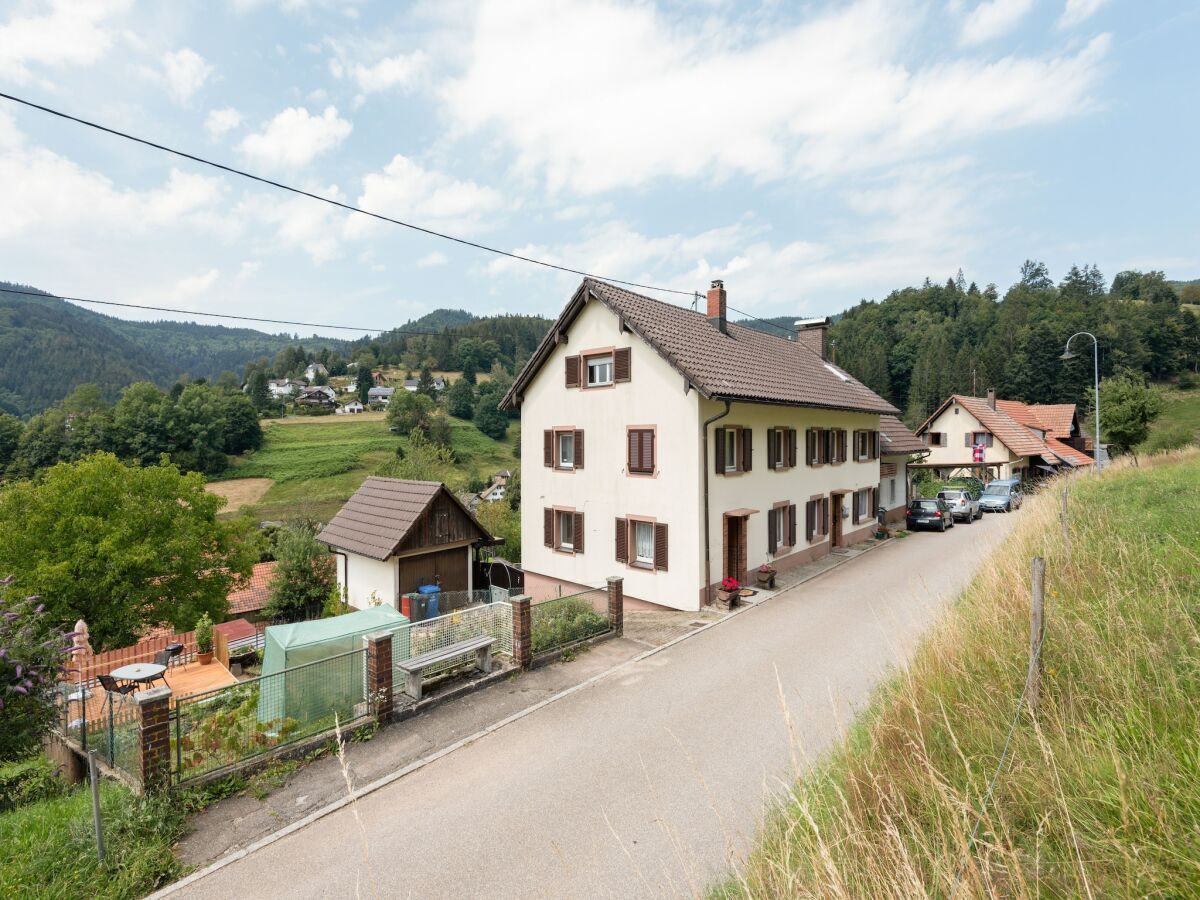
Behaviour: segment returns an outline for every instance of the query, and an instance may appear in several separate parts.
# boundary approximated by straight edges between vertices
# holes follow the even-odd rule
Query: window
[[[829,497],[811,499],[806,504],[806,538],[809,543],[821,539],[828,535],[829,525]]]
[[[768,513],[768,553],[773,554],[789,551],[796,544],[796,506],[785,501],[774,505]]]
[[[972,447],[981,444],[987,447],[993,446],[993,437],[991,433],[984,431],[968,432],[967,439],[967,445]]]
[[[653,524],[649,522],[633,521],[634,563],[638,565],[653,566],[654,562],[654,543]]]
[[[558,451],[557,462],[557,467],[562,468],[574,468],[574,432],[559,432],[557,435]]]
[[[895,505],[896,484],[896,480],[894,477],[889,479],[888,483],[889,487],[888,503],[890,507]]]
[[[588,357],[586,361],[587,369],[587,386],[592,387],[613,384],[613,358],[610,354],[602,356]]]
[[[655,430],[651,428],[630,428],[627,432],[627,469],[630,474],[653,474],[655,470],[656,459]]]
[[[725,472],[734,472],[738,470],[737,461],[737,433],[735,429],[729,429],[724,431],[724,446],[725,468]]]
[[[569,511],[560,511],[556,512],[557,520],[557,549],[572,552],[576,550],[575,522],[576,514]]]
[[[939,432],[929,432],[926,434],[927,444],[932,447],[942,447],[946,446],[946,437],[945,433]]]
[[[583,430],[565,429],[549,429],[544,431],[544,466],[562,470],[582,469],[584,465],[584,434]]]
[[[724,475],[750,471],[753,465],[752,429],[733,426],[716,429],[714,433],[715,445],[715,472],[719,475]]]
[[[852,519],[855,524],[868,519],[874,518],[875,512],[875,498],[876,490],[872,488],[866,488],[854,492],[852,502]]]
[[[854,435],[854,458],[859,461],[877,459],[879,455],[879,432],[871,430],[855,430]]]

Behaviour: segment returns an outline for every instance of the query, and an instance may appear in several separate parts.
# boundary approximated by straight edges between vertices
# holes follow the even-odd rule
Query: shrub
[[[213,622],[207,613],[204,613],[196,623],[195,628],[195,635],[199,653],[207,653],[212,651],[213,639]]]
[[[63,795],[69,786],[56,767],[44,756],[38,755],[21,760],[0,765],[0,813],[16,807],[48,798]]]
[[[546,601],[540,611],[536,605],[532,611],[531,634],[531,648],[535,654],[571,643],[604,632],[609,627],[607,618],[597,613],[587,601],[575,598],[565,598],[558,600]]]

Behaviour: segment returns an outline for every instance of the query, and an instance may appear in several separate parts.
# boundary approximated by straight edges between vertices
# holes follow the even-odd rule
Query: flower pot
[[[716,593],[717,597],[717,607],[724,611],[728,611],[736,605],[738,594],[738,590],[728,591],[721,589],[717,589]]]
[[[756,574],[757,583],[761,587],[773,589],[775,587],[776,573],[773,571],[768,573],[758,572]]]
[[[212,663],[213,659],[213,651],[198,653],[198,660],[201,665],[208,665]]]

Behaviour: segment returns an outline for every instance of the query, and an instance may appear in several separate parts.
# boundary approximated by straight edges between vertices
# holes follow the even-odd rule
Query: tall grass
[[[1053,487],[1027,501],[1015,530],[904,671],[882,690],[834,755],[799,779],[765,827],[741,872],[715,891],[716,895],[763,897],[1197,896],[1200,884],[1200,456],[1195,450],[1144,460],[1141,468],[1115,467],[1101,480],[1080,477],[1070,484],[1071,559],[1067,560],[1058,517],[1059,494]],[[986,789],[998,762],[1027,670],[1031,559],[1035,554],[1047,558],[1047,619],[1040,708],[1019,715],[1008,762],[981,817],[976,842],[968,844]]]

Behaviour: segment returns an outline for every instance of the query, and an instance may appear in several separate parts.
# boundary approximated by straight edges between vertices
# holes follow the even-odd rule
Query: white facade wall
[[[568,343],[558,345],[525,390],[522,406],[522,561],[525,571],[588,587],[602,587],[609,575],[623,576],[625,595],[679,609],[697,609],[700,550],[698,396],[693,390],[685,395],[683,378],[637,336],[620,331],[617,317],[598,301],[590,301],[571,325]],[[633,516],[668,524],[668,570],[650,572],[615,561],[615,519]],[[631,348],[631,381],[591,390],[564,387],[565,357],[616,346]],[[544,546],[543,510],[546,506],[573,509],[584,513],[585,540],[583,553],[567,554]],[[563,471],[543,466],[543,431],[558,428],[583,430],[585,454],[583,470]],[[652,476],[627,474],[626,426],[656,427],[656,473]]]
[[[882,461],[896,466],[896,475],[880,478],[880,491],[879,504],[889,511],[906,507],[907,501],[907,456],[885,456]]]
[[[920,436],[927,441],[928,432],[940,432],[946,435],[946,446],[929,446],[930,454],[923,462],[930,466],[939,466],[948,468],[979,466],[973,460],[972,450],[965,445],[966,434],[978,431],[991,432],[974,415],[955,401],[951,402],[938,417],[930,423]],[[984,450],[984,465],[999,467],[999,478],[1019,477],[1021,469],[1025,467],[1026,461],[1009,450],[998,437],[994,437],[992,446]],[[1018,474],[1013,474],[1015,468]]]
[[[372,592],[387,605],[395,607],[399,592],[398,585],[399,569],[396,557],[381,561],[350,552],[339,551],[337,571],[339,588],[351,606],[359,610],[369,608]]]

